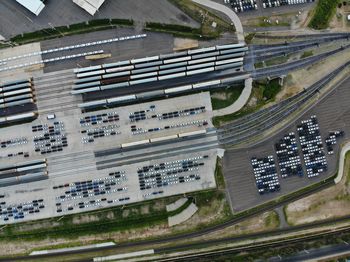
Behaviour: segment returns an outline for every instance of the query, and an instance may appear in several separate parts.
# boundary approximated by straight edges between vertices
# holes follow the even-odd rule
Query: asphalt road
[[[118,1],[106,0],[94,17],[89,14],[70,0],[61,0],[57,1],[51,0],[47,1],[46,6],[39,16],[37,17],[19,4],[12,0],[2,0],[0,3],[0,34],[7,38],[26,32],[30,32],[50,27],[49,23],[55,26],[63,26],[95,19],[108,18],[123,18],[127,19],[131,18],[138,22],[144,23],[146,21],[158,22],[163,23],[178,24],[195,27],[199,27],[199,24],[170,3],[169,1],[159,0],[147,0],[147,4],[142,3],[144,1],[136,0]]]

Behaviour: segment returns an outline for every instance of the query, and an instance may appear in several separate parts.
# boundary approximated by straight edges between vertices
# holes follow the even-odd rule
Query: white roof
[[[350,22],[350,13],[347,18]]]
[[[78,5],[85,10],[90,14],[93,16],[100,7],[104,2],[106,0],[73,0],[74,3]]]
[[[38,16],[43,9],[44,9],[45,5],[39,0],[16,0],[17,2],[26,8],[33,13]]]

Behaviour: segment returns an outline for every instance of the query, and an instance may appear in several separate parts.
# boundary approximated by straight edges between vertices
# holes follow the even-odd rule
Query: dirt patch
[[[336,185],[304,198],[294,202],[288,205],[285,209],[288,223],[295,225],[321,220],[329,218],[333,218],[343,216],[350,214],[350,185],[347,184],[346,181],[347,176],[345,175],[340,183]],[[344,170],[350,171],[350,161],[349,157],[346,161]]]
[[[144,205],[146,206],[142,206],[141,209],[141,214],[145,215],[143,214],[149,214],[150,213],[150,209],[149,205]]]
[[[185,50],[195,48],[197,48],[199,44],[198,45],[198,40],[191,39],[179,38],[175,38],[174,41],[174,46],[173,50],[176,51]]]
[[[93,222],[99,221],[99,219],[97,215],[83,215],[79,216],[74,216],[73,220],[72,221],[73,224],[77,224]]]

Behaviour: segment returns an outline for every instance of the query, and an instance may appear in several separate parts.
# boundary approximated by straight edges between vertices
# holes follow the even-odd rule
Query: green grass
[[[280,221],[279,216],[275,211],[271,211],[273,212],[270,212],[268,216],[266,217],[264,223],[265,221],[265,227],[274,227],[278,228],[280,224]]]
[[[96,20],[92,20],[87,23],[84,22],[70,25],[68,26],[62,26],[54,28],[48,28],[33,32],[21,34],[11,38],[11,41],[18,44],[23,44],[40,41],[48,39],[56,38],[64,36],[79,34],[101,30],[104,30],[113,28],[116,26],[131,26],[134,24],[133,20],[125,19],[100,19]]]
[[[305,58],[312,56],[313,56],[313,52],[311,49],[310,51],[306,51],[302,54],[300,58],[302,59]]]
[[[247,44],[251,44],[251,43],[253,40],[256,34],[257,33],[249,33],[249,34],[245,36],[245,41]]]
[[[265,61],[265,64],[267,67],[276,65],[280,64],[285,63],[288,61],[289,57],[289,55],[285,55],[287,56],[281,56],[275,57],[271,59]]]
[[[253,81],[253,88],[251,97],[254,97],[258,100],[254,106],[246,106],[239,111],[235,113],[222,116],[213,117],[212,121],[214,126],[218,127],[226,122],[232,121],[239,118],[251,113],[255,112],[268,103],[274,100],[276,96],[282,87],[278,83],[278,79],[274,79],[270,81],[265,80]]]
[[[222,164],[220,159],[221,158],[217,157],[216,164],[215,172],[216,184],[219,190],[220,189],[224,189],[226,188],[225,181],[222,168]]]
[[[244,86],[231,86],[222,91],[212,91],[211,94],[211,99],[213,110],[215,110],[227,107],[233,104],[240,96],[244,88]],[[225,97],[225,99],[221,99],[213,96],[218,95]]]
[[[313,14],[313,16],[309,24],[309,27],[319,30],[322,29],[326,29],[329,25],[329,23],[336,11],[337,5],[339,2],[339,0],[319,0]]]

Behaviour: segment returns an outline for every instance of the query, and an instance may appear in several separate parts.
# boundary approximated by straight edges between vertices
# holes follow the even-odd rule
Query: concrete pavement
[[[341,150],[339,163],[338,172],[336,178],[335,177],[334,181],[336,184],[340,182],[341,181],[343,176],[344,171],[345,157],[349,150],[350,152],[350,142],[347,142],[342,148]]]
[[[243,27],[241,22],[239,18],[235,12],[231,9],[230,8],[225,6],[226,5],[219,4],[209,0],[191,0],[196,3],[207,7],[218,11],[223,13],[227,16],[228,16],[234,25],[236,30],[237,36],[239,43],[245,43],[244,36]]]
[[[251,77],[245,80],[245,86],[239,98],[231,105],[222,109],[217,110],[213,111],[213,116],[221,116],[225,115],[232,114],[242,109],[245,104],[247,103],[251,93],[252,89],[252,83],[253,81]]]

